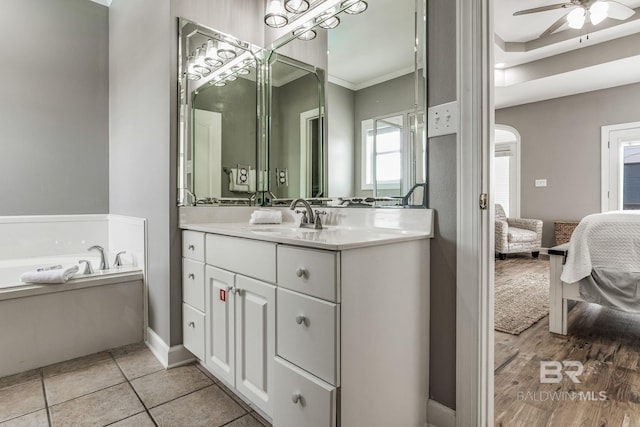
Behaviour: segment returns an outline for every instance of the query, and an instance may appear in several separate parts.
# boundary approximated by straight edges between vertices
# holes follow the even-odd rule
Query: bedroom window
[[[601,197],[602,211],[621,210],[635,210],[640,209],[640,122],[630,123],[602,127],[602,182]]]
[[[507,216],[515,217],[519,217],[520,213],[520,190],[520,174],[519,170],[520,164],[519,151],[520,141],[520,137],[516,130],[506,126],[496,125],[495,134],[495,141],[493,181],[493,188],[494,202],[502,206]]]

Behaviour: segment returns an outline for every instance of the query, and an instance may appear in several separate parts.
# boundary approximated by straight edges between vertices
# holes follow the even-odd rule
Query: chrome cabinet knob
[[[307,321],[307,318],[303,315],[298,315],[295,320],[298,325],[306,325]]]
[[[294,393],[293,395],[292,393],[291,399],[294,404],[298,404],[299,402],[302,406],[303,404],[303,398],[300,393]]]
[[[194,273],[190,273],[188,276],[188,278],[194,280],[195,278],[195,277]]]
[[[192,321],[188,323],[188,326],[192,328],[195,328],[195,323]]]
[[[308,273],[307,274],[307,270],[301,267],[298,267],[295,273],[297,277],[306,277]]]

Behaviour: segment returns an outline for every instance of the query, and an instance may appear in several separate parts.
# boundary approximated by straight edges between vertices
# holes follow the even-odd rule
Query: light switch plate
[[[433,137],[458,133],[459,126],[459,106],[457,101],[452,102],[432,107],[428,109],[428,137]]]
[[[535,182],[535,187],[546,187],[547,185],[547,180],[545,179],[536,179]]]

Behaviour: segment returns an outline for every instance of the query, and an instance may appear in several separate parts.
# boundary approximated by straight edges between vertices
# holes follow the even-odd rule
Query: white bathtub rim
[[[108,285],[116,283],[143,280],[143,271],[138,267],[124,267],[116,272],[106,274],[82,275],[75,276],[67,282],[63,284],[45,284],[25,283],[12,287],[0,288],[0,301],[17,298],[27,297],[57,292],[62,292],[91,287]]]

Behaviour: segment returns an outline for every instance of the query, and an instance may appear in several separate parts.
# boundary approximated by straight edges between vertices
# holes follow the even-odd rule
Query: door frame
[[[493,14],[494,6],[492,0],[456,0],[457,16],[457,67],[458,85],[457,89],[460,114],[460,126],[457,139],[458,156],[457,179],[457,240],[456,283],[457,287],[456,320],[456,426],[493,426],[494,391],[493,378],[493,257],[493,202],[490,186],[492,147],[495,119],[493,93]],[[479,203],[482,193],[487,196],[488,209],[480,209]]]
[[[611,196],[610,198],[611,183],[613,180],[620,182],[619,177],[620,177],[618,167],[615,171],[611,166],[611,162],[610,133],[616,131],[622,131],[631,129],[640,128],[640,122],[631,122],[612,125],[606,125],[601,127],[601,212],[605,212],[613,210],[618,210],[618,208],[611,208]],[[619,183],[615,189],[620,192]],[[616,197],[616,205],[618,205],[618,197]],[[619,147],[615,147],[616,153]]]

